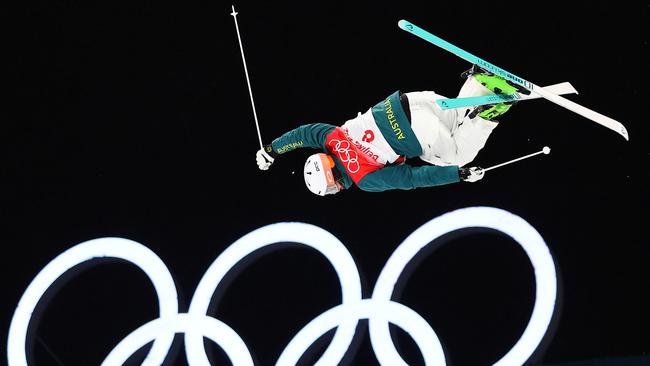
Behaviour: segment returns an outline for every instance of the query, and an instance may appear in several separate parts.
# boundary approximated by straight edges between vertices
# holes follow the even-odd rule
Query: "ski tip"
[[[619,133],[627,140],[625,141],[629,141],[629,136],[626,128],[622,125],[621,124]]]
[[[406,30],[410,30],[411,29],[407,29],[407,25],[411,25],[411,23],[403,19],[402,19],[398,21],[398,26],[402,29]]]

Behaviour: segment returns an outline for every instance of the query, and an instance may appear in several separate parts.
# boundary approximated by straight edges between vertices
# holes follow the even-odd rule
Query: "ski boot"
[[[466,79],[471,76],[472,76],[484,86],[496,94],[510,94],[516,92],[522,94],[529,95],[530,91],[488,71],[476,65],[472,65],[470,69],[461,73],[461,78]]]
[[[485,105],[477,106],[473,111],[469,113],[468,117],[471,119],[475,118],[477,115],[481,118],[490,121],[494,120],[495,118],[504,114],[511,108],[514,102],[509,102],[505,103],[501,103],[494,105]]]
[[[531,92],[514,84],[475,65],[474,65],[469,69],[461,74],[461,78],[466,79],[469,77],[473,77],[480,83],[495,94],[509,94],[516,93],[529,94]],[[506,102],[493,105],[486,105],[478,106],[469,114],[469,118],[473,118],[477,115],[486,120],[491,120],[507,112],[515,102]]]

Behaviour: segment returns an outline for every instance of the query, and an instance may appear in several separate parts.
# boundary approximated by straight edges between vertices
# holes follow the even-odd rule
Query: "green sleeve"
[[[459,182],[458,166],[425,166],[415,167],[408,165],[396,165],[392,166],[388,166],[368,174],[358,182],[358,187],[363,190],[373,192],[377,192],[394,189],[398,189],[407,190],[422,187],[428,187],[442,185]]]
[[[325,143],[327,135],[336,127],[332,125],[321,123],[316,123],[312,124],[306,124],[290,131],[275,139],[271,144],[275,153],[282,154],[295,149],[306,147],[320,149],[325,149]]]

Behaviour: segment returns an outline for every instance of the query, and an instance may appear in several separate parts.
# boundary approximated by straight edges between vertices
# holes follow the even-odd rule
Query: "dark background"
[[[534,361],[543,364],[620,357],[641,357],[650,353],[648,202],[650,155],[647,94],[648,76],[648,2],[524,2],[508,3],[429,2],[425,5],[367,2],[237,2],[236,7],[264,143],[303,123],[326,122],[339,125],[395,91],[432,90],[452,98],[463,83],[459,76],[470,64],[397,28],[397,20],[406,19],[458,46],[541,86],[569,80],[581,93],[567,98],[623,122],[629,131],[629,142],[607,129],[542,99],[518,104],[508,113],[472,165],[489,166],[551,146],[552,153],[492,171],[479,183],[370,194],[356,189],[330,197],[315,197],[303,186],[301,164],[312,151],[298,151],[278,159],[269,171],[260,173],[253,158],[259,146],[229,2],[193,3],[47,1],[12,9],[7,13],[15,25],[5,36],[5,78],[10,90],[0,131],[0,195],[3,286],[0,346],[6,363],[6,336],[13,310],[27,285],[47,263],[64,250],[89,239],[114,235],[138,241],[155,251],[175,275],[184,312],[195,287],[210,263],[234,240],[265,224],[287,221],[309,222],[331,232],[350,249],[364,278],[364,296],[368,297],[382,266],[399,243],[422,224],[446,212],[473,205],[503,208],[524,218],[541,233],[553,253],[561,279],[561,310],[547,346]],[[426,318],[440,337],[452,365],[490,365],[510,349],[527,323],[533,302],[533,273],[524,254],[512,240],[496,234],[480,233],[462,237],[421,260],[398,300]],[[124,263],[105,263],[83,272],[61,288],[45,309],[33,336],[36,365],[97,365],[123,337],[158,314],[154,291],[139,269]],[[315,316],[341,302],[336,276],[322,256],[298,246],[264,255],[233,280],[214,315],[239,332],[261,366],[272,364],[295,333]],[[359,365],[376,364],[367,336],[362,331],[361,345],[352,362]],[[416,365],[420,359],[407,337],[394,331],[406,359]],[[215,359],[225,362],[217,347],[212,347]],[[174,364],[185,364],[183,351]]]

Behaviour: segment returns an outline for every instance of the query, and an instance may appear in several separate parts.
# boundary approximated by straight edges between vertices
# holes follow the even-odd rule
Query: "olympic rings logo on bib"
[[[447,233],[470,228],[486,228],[507,234],[521,246],[531,261],[535,278],[535,300],[531,317],[519,340],[495,365],[522,365],[532,355],[548,330],[554,312],[557,293],[557,282],[554,261],[541,235],[525,220],[507,211],[489,207],[472,207],[454,211],[431,220],[409,235],[395,250],[380,273],[370,298],[363,298],[359,272],[351,254],[339,239],[321,228],[305,223],[281,223],[264,226],[245,235],[226,248],[209,267],[195,290],[187,313],[179,313],[177,290],[170,271],[155,253],[137,242],[120,238],[101,238],[79,244],[63,252],[43,268],[29,285],[20,300],[12,319],[8,336],[7,355],[10,366],[27,366],[26,346],[28,331],[36,307],[47,290],[65,273],[84,263],[107,258],[117,258],[127,261],[141,269],[152,282],[158,299],[159,317],[135,329],[111,350],[103,362],[103,366],[123,365],[137,350],[154,341],[142,365],[160,365],[166,358],[176,333],[184,333],[186,357],[190,365],[210,365],[204,345],[204,337],[213,341],[222,349],[233,365],[254,366],[252,354],[238,333],[227,324],[208,315],[208,309],[219,285],[228,273],[243,265],[246,257],[266,247],[283,243],[298,243],[314,249],[329,261],[338,277],[341,289],[342,302],[313,319],[296,334],[280,354],[276,366],[294,366],[312,344],[330,330],[336,329],[333,338],[315,365],[338,365],[353,342],[359,320],[368,319],[370,340],[377,359],[383,365],[406,365],[393,344],[389,328],[390,323],[403,329],[410,335],[419,349],[426,365],[446,365],[446,358],[437,334],[423,317],[403,304],[392,300],[393,294],[407,265],[427,247],[441,244],[436,239]]]
[[[332,139],[329,143],[333,148],[335,153],[336,153],[341,161],[346,164],[347,170],[351,173],[356,173],[359,171],[360,167],[358,159],[358,154],[354,150],[351,145],[349,141],[345,140]]]

